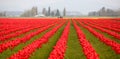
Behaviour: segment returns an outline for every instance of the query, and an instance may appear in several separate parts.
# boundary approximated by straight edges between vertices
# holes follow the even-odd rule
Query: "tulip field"
[[[0,18],[0,59],[120,59],[120,18]]]

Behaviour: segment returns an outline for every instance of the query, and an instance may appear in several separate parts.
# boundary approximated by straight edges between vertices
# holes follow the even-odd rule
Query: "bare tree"
[[[64,8],[63,12],[63,16],[66,16],[66,8]]]
[[[48,8],[48,15],[46,16],[50,16],[51,10],[49,6]]]
[[[46,12],[47,14],[46,8],[43,8],[42,13],[42,14],[46,16]]]
[[[60,12],[57,8],[56,15],[54,16],[60,16]]]

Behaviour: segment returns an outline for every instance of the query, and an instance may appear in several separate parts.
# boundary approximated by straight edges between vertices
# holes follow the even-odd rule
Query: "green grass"
[[[119,59],[120,57],[120,55],[115,53],[111,48],[112,47],[108,46],[102,42],[91,33],[86,29],[80,26],[81,30],[85,33],[87,40],[91,43],[93,47],[99,55],[100,59]]]
[[[13,54],[17,52],[23,48],[24,47],[31,43],[35,40],[39,38],[45,34],[47,32],[53,28],[48,28],[50,29],[46,30],[43,32],[30,39],[30,40],[25,43],[22,43],[15,47],[13,50],[9,49],[8,49],[1,54],[0,55],[0,59],[5,59],[9,57]]]
[[[15,39],[24,37],[26,35],[36,31],[36,30],[40,30],[38,29],[35,29],[31,30],[27,32],[22,34],[15,37],[13,37],[7,40],[0,42],[0,44],[13,40],[15,40]],[[10,34],[14,34],[12,33],[14,32],[10,33]],[[18,32],[18,31],[17,30],[17,32]]]
[[[108,38],[118,43],[120,43],[120,40],[115,38],[115,37],[112,36],[108,34],[97,29],[95,29],[95,30],[103,35]]]
[[[100,33],[106,37],[112,40],[118,42],[116,43],[120,43],[120,40],[109,34],[101,31],[98,29],[92,27],[94,30]],[[107,29],[103,28],[106,30],[108,30],[114,32],[114,31]],[[116,33],[117,33],[117,32],[116,31]],[[118,34],[119,34],[119,33],[118,32]]]
[[[42,48],[37,49],[33,54],[30,59],[48,59],[48,58],[50,54],[53,49],[53,48],[60,37],[65,26],[65,25],[61,27],[49,40],[48,43],[42,45]]]
[[[73,24],[71,24],[69,36],[67,46],[68,46],[66,51],[65,56],[64,58],[67,59],[86,59],[86,58],[82,50],[82,48],[78,40],[78,38],[75,30]]]

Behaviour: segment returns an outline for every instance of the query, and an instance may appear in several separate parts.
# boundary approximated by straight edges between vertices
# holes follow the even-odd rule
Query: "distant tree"
[[[63,16],[66,16],[66,8],[64,8],[63,12]]]
[[[51,16],[55,16],[55,14],[53,10],[51,13]]]
[[[48,15],[46,16],[50,16],[51,10],[49,6],[48,8]]]
[[[113,16],[114,15],[114,11],[110,9],[108,9],[106,10],[107,16]]]
[[[90,11],[88,15],[91,16],[96,16],[94,15],[99,16],[116,16],[114,17],[119,16],[120,16],[120,9],[116,11],[115,11],[111,9],[107,9],[104,7],[102,7],[99,11],[95,12],[97,11],[91,12]]]
[[[0,17],[5,17],[6,15],[6,11],[2,12],[0,12]]]
[[[38,14],[38,12],[37,7],[33,6],[35,7],[32,7],[31,12],[31,16],[34,16]]]
[[[99,12],[99,16],[106,16],[106,11],[105,7],[102,7]]]
[[[28,10],[24,12],[21,16],[22,17],[31,17],[32,15],[31,10]]]
[[[55,16],[60,16],[60,11],[57,9]]]
[[[47,14],[46,8],[43,8],[42,13],[42,14],[46,16],[46,12]]]
[[[115,16],[120,16],[120,9],[116,11],[114,13]]]
[[[38,12],[37,7],[32,7],[31,9],[24,12],[21,16],[22,17],[33,17],[38,14]]]
[[[102,7],[101,11],[102,9],[102,12],[105,12],[105,7]]]

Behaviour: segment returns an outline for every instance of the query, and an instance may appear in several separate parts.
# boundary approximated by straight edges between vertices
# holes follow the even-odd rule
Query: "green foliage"
[[[12,49],[8,49],[1,54],[0,55],[0,59],[5,59],[9,57],[20,50],[24,47],[31,43],[35,40],[41,37],[42,36],[51,29],[53,28],[51,28],[39,34],[32,38],[28,41],[26,43],[22,43],[17,46],[13,49],[11,50]]]
[[[59,29],[49,40],[48,43],[42,45],[42,48],[37,49],[33,54],[30,59],[48,59],[48,58],[50,54],[53,49],[53,48],[60,37],[65,26],[65,25]]]
[[[86,58],[83,52],[82,47],[81,47],[79,42],[78,39],[76,32],[72,23],[70,29],[69,37],[67,45],[68,45],[65,55],[65,59],[86,59]]]
[[[119,59],[120,57],[120,55],[115,53],[110,46],[108,46],[102,42],[91,33],[86,29],[80,26],[81,30],[85,33],[87,40],[91,43],[93,47],[99,55],[100,59]]]

